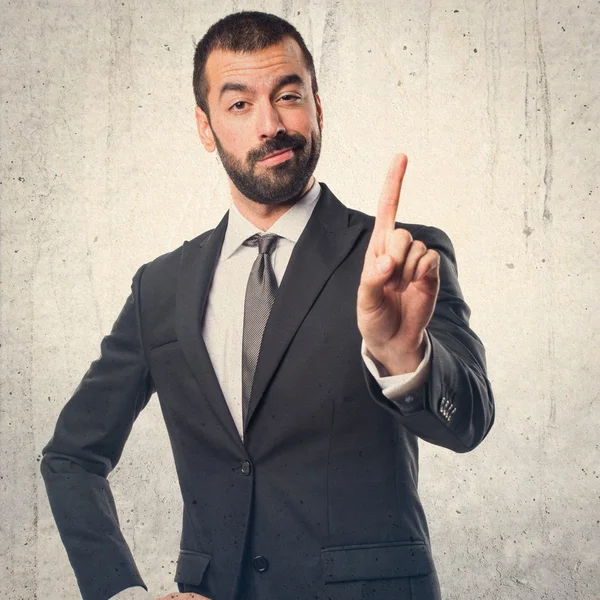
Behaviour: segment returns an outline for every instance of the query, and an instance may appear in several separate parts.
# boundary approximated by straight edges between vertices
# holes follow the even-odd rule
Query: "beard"
[[[260,204],[273,205],[284,203],[300,197],[313,174],[320,155],[321,145],[321,131],[319,126],[319,132],[311,134],[310,143],[303,135],[282,133],[268,140],[259,147],[248,152],[245,163],[226,151],[213,131],[216,147],[225,170],[234,185],[245,197]],[[258,162],[273,152],[293,148],[293,155],[290,159],[265,169],[261,173],[257,173],[256,166]]]

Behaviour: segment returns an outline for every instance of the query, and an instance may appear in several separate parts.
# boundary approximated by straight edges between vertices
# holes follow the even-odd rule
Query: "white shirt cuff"
[[[115,595],[108,600],[152,600],[153,596],[143,588],[138,586],[127,588],[119,592]]]
[[[427,331],[425,333],[425,341],[426,345],[424,357],[414,372],[396,375],[389,375],[382,364],[373,357],[366,347],[364,340],[362,340],[361,347],[361,354],[368,370],[373,376],[382,389],[382,393],[390,400],[394,400],[418,388],[425,380],[428,374],[428,370],[431,356],[431,343]]]

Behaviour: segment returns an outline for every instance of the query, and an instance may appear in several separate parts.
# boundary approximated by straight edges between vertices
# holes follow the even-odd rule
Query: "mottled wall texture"
[[[463,292],[472,309],[472,325],[484,341],[497,402],[497,421],[488,439],[473,454],[461,455],[422,443],[420,488],[430,521],[433,548],[446,600],[589,600],[600,597],[599,322],[598,98],[600,4],[595,0],[382,0],[270,0],[260,1],[154,0],[2,0],[0,22],[1,282],[0,595],[7,600],[77,599],[77,587],[51,515],[39,471],[40,450],[50,437],[59,412],[93,359],[127,296],[132,275],[141,264],[216,225],[230,202],[223,172],[216,157],[205,153],[196,135],[191,84],[193,46],[212,22],[232,11],[247,8],[266,10],[290,19],[304,35],[315,56],[325,116],[323,155],[317,173],[347,205],[373,214],[391,154],[404,150],[410,160],[398,219],[439,226],[455,243]],[[171,590],[180,532],[181,501],[166,433],[155,398],[139,417],[118,466],[110,477],[124,531],[144,578],[157,597]]]

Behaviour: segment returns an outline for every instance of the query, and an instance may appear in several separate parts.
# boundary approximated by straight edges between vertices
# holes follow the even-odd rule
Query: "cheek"
[[[222,146],[226,151],[239,157],[241,156],[245,156],[250,148],[248,138],[245,134],[243,128],[239,127],[232,128],[229,124],[218,123],[214,123],[214,132]]]
[[[280,118],[288,131],[305,132],[318,127],[317,115],[313,106],[312,110],[310,107],[302,108],[297,107],[295,109],[280,111]]]
[[[285,125],[288,133],[298,133],[304,136],[309,141],[314,135],[318,135],[319,129],[317,118],[310,115],[305,115],[294,120],[293,123],[286,123]]]

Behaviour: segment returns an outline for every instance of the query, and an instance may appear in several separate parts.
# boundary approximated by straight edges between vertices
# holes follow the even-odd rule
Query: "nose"
[[[260,104],[257,116],[257,127],[259,136],[262,141],[269,138],[275,138],[279,133],[284,133],[286,129],[282,121],[279,113],[275,106],[269,101]]]

